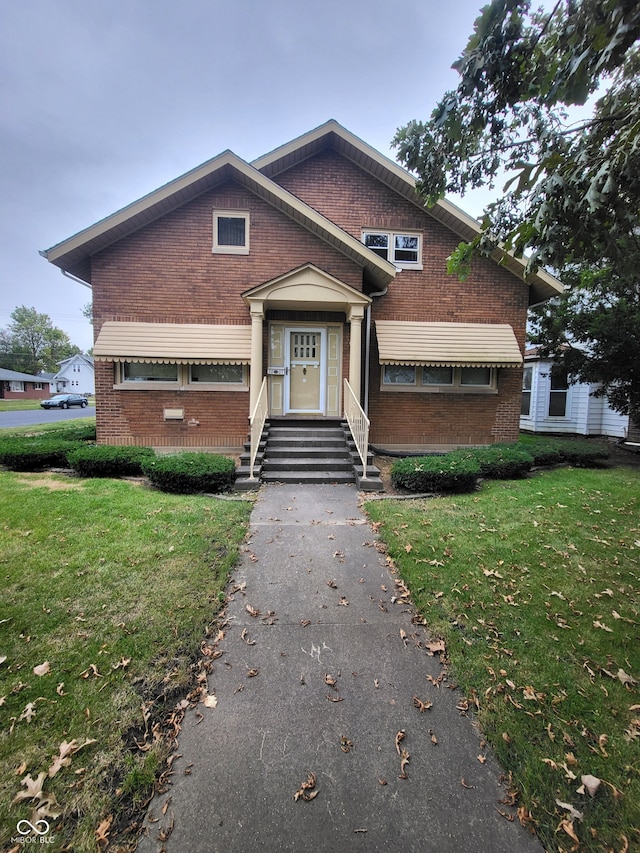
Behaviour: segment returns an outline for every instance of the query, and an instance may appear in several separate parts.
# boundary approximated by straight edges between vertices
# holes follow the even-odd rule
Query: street
[[[39,425],[72,420],[80,418],[95,417],[96,412],[95,407],[90,406],[83,409],[79,408],[61,409],[44,409],[4,412],[0,412],[0,429]]]

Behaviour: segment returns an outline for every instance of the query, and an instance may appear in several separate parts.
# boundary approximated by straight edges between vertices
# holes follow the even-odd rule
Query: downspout
[[[365,365],[364,386],[363,409],[368,418],[369,390],[370,364],[371,321],[371,311],[372,303],[368,304],[366,309],[367,323],[366,321],[365,344]],[[372,298],[381,297],[387,294],[388,290],[388,285],[383,290],[367,294]]]

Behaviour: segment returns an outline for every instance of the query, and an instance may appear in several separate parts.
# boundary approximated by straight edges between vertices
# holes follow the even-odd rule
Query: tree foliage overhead
[[[473,248],[488,249],[498,241],[518,256],[530,253],[529,270],[545,264],[561,270],[567,262],[581,263],[623,260],[629,243],[637,244],[640,201],[640,6],[637,0],[559,0],[551,11],[532,11],[529,0],[492,0],[475,23],[475,29],[460,59],[454,65],[461,77],[457,90],[445,93],[427,122],[413,121],[398,130],[394,140],[400,162],[417,175],[419,189],[431,204],[446,193],[461,193],[482,186],[494,186],[496,179],[507,178],[501,198],[487,207],[482,234]],[[590,118],[574,121],[571,108],[584,106],[591,97],[597,97]],[[461,251],[459,269],[468,261],[469,252]]]
[[[72,344],[67,334],[62,330],[54,326],[48,314],[38,313],[34,307],[19,306],[11,314],[12,323],[0,332],[0,364],[4,368],[37,376],[41,372],[57,372],[59,362],[81,352],[80,348]]]

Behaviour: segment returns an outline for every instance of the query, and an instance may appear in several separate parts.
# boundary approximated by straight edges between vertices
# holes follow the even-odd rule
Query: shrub
[[[564,462],[564,457],[558,443],[551,440],[534,441],[527,444],[527,450],[533,458],[534,466],[551,466]]]
[[[94,423],[93,425],[71,426],[73,425],[63,427],[48,431],[47,435],[57,438],[68,440],[88,442],[95,442],[96,438],[96,427]]]
[[[409,457],[397,460],[392,466],[391,475],[393,485],[413,491],[422,492],[444,491],[449,492],[469,492],[474,490],[481,472],[479,462],[465,451],[454,451],[442,456]]]
[[[41,437],[18,437],[8,438],[0,441],[0,463],[10,469],[17,471],[37,471],[52,467],[68,467],[67,457],[70,452],[81,446],[79,442],[53,437],[43,436]]]
[[[143,460],[142,467],[143,472],[155,486],[163,491],[175,493],[221,492],[231,488],[235,480],[235,464],[233,459],[216,454],[202,453],[183,453],[178,455],[172,455]]]
[[[142,461],[156,456],[152,449],[144,447],[128,446],[89,445],[77,448],[68,455],[69,465],[80,475],[86,477],[110,477],[133,476],[142,475]]]
[[[490,446],[470,449],[466,452],[468,457],[476,459],[479,464],[482,477],[493,479],[511,479],[524,477],[533,467],[534,460],[531,454],[523,448],[515,444],[498,444]]]
[[[607,446],[601,442],[589,440],[571,439],[556,439],[554,442],[562,456],[563,460],[577,467],[587,467],[595,465],[600,462],[609,458],[609,450]]]

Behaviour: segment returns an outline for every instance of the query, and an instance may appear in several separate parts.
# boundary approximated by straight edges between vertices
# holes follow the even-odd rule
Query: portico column
[[[364,314],[364,307],[360,305],[351,305],[348,316],[348,320],[350,324],[350,345],[349,368],[349,383],[357,399],[360,400],[361,386],[361,370],[362,358],[361,354],[362,342],[361,324]]]
[[[263,370],[262,361],[263,339],[263,323],[264,315],[263,304],[261,303],[252,303],[250,308],[251,322],[251,352],[250,375],[250,414],[252,413],[257,402],[261,386]]]

